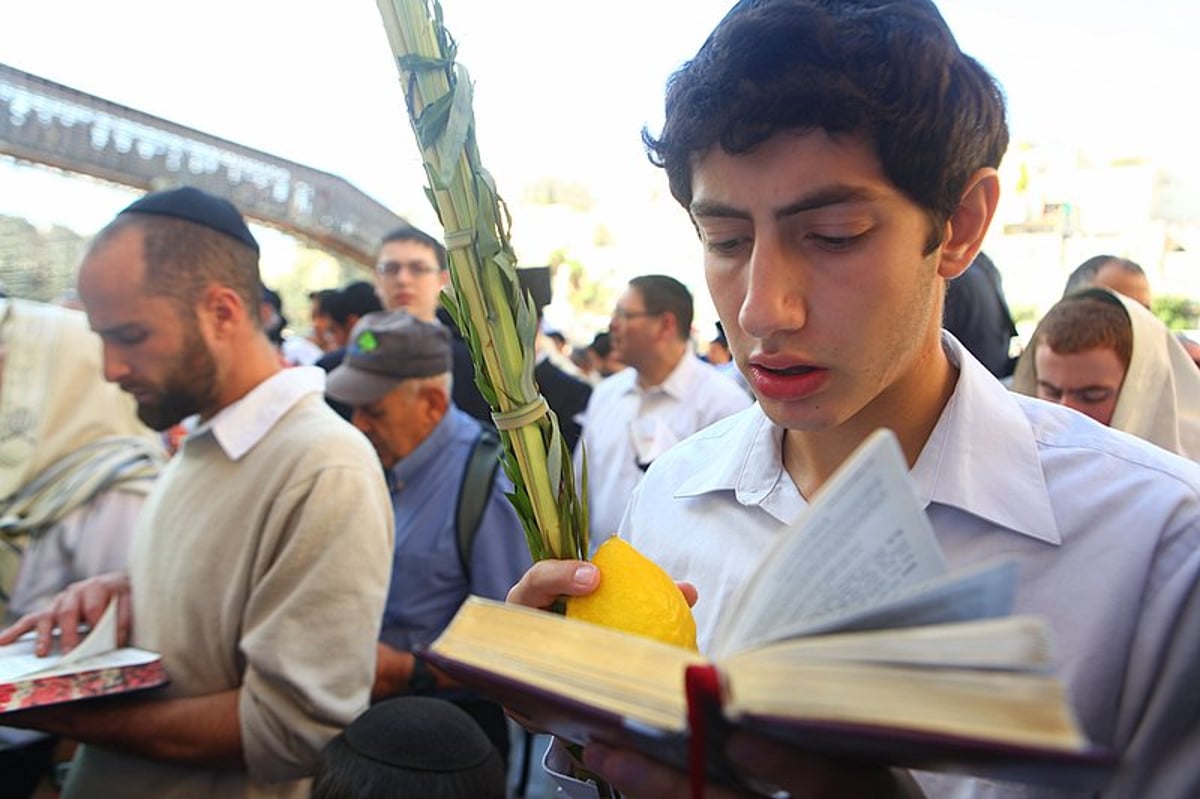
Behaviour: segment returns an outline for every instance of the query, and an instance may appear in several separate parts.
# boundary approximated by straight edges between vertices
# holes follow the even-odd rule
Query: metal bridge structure
[[[161,190],[188,184],[232,201],[246,217],[363,264],[371,265],[382,235],[404,220],[340,177],[192,129],[0,64],[0,154],[145,191]]]

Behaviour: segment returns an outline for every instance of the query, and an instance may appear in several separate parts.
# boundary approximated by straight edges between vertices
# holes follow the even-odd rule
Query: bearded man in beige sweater
[[[72,585],[45,612],[27,616],[0,635],[0,643],[36,628],[43,649],[57,629],[66,648],[76,644],[79,621],[94,623],[109,602],[117,602],[123,641],[162,653],[171,685],[136,697],[49,707],[12,715],[5,721],[84,741],[71,770],[64,796],[307,797],[309,776],[319,748],[367,706],[374,668],[374,651],[390,574],[393,514],[383,478],[368,441],[328,409],[323,400],[323,374],[305,367],[282,370],[259,321],[258,246],[233,205],[192,188],[149,194],[126,209],[96,237],[80,268],[79,289],[91,326],[102,339],[104,376],[134,396],[142,421],[163,430],[194,414],[200,421],[153,489],[135,533],[129,572],[105,575]]]

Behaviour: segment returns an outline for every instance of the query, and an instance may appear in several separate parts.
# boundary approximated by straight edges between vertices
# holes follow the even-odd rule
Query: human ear
[[[227,337],[236,325],[247,316],[247,310],[237,292],[231,288],[215,283],[210,283],[197,307],[199,315],[207,321],[214,335],[218,338]],[[252,310],[257,314],[258,308]]]
[[[444,416],[448,409],[449,403],[449,398],[446,392],[440,387],[432,385],[425,385],[420,390],[421,395],[424,400],[431,417],[434,421],[438,421]]]
[[[658,316],[659,333],[668,338],[677,338],[681,336],[679,320],[673,312],[669,311],[665,311]]]
[[[1000,189],[997,171],[990,167],[977,170],[968,181],[962,198],[946,224],[946,236],[941,248],[938,273],[942,278],[951,279],[957,277],[968,267],[978,253],[997,207]]]

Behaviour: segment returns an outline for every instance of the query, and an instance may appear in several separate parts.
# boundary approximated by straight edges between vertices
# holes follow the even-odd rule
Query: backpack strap
[[[472,450],[465,464],[460,484],[455,519],[457,549],[462,570],[469,584],[471,578],[470,563],[473,546],[481,519],[491,493],[497,469],[500,463],[501,443],[497,433],[484,427],[472,446]]]

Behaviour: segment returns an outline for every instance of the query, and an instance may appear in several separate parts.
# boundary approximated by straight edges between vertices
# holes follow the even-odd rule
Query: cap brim
[[[373,403],[397,387],[403,380],[365,371],[343,363],[329,373],[326,383],[326,395],[337,401],[354,407]]]

